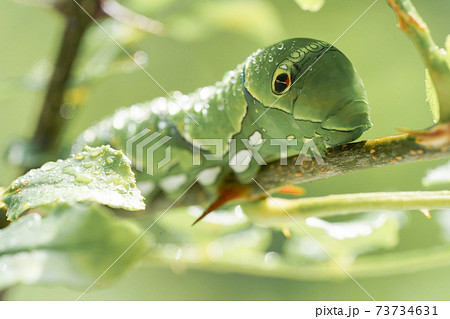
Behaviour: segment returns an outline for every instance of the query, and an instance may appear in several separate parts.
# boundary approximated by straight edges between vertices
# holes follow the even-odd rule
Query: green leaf
[[[437,167],[427,172],[426,176],[423,178],[422,182],[424,186],[431,186],[436,185],[449,184],[450,182],[450,161],[449,163]]]
[[[115,208],[121,208],[129,210],[141,210],[145,208],[142,196],[136,187],[135,178],[130,166],[131,162],[121,151],[117,151],[108,146],[93,148],[85,146],[84,151],[65,160],[59,160],[55,162],[48,162],[38,169],[33,169],[13,182],[0,198],[6,205],[8,218],[13,220],[19,217],[26,210],[42,206],[51,205],[62,202],[72,203],[86,201],[94,201]]]
[[[438,97],[428,69],[425,69],[425,78],[426,90],[427,102],[430,108],[433,117],[433,121],[438,124],[440,117],[440,111]]]
[[[295,0],[296,3],[304,10],[310,11],[312,12],[316,12],[320,10],[324,4],[325,0]]]
[[[120,256],[141,233],[140,229],[133,223],[114,216],[107,208],[97,205],[76,204],[72,206],[62,204],[53,209],[50,215],[44,218],[35,213],[23,217],[12,223],[6,228],[0,231],[0,290],[19,283],[28,284],[60,284],[85,289],[96,279]],[[148,239],[144,237],[133,245],[114,266],[109,269],[98,283],[108,284],[122,274],[145,255],[149,246]]]

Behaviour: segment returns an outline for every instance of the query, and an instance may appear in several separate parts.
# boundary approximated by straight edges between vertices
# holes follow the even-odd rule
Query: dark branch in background
[[[38,123],[33,136],[33,148],[38,149],[40,153],[48,153],[53,154],[57,149],[59,140],[68,121],[61,116],[60,111],[64,101],[64,95],[83,37],[87,28],[92,21],[74,1],[69,0],[58,6],[58,8],[64,15],[66,25],[61,41],[58,55],[43,103]],[[99,1],[83,0],[78,2],[89,13],[94,16],[99,9]]]
[[[95,18],[99,18],[110,17],[123,23],[152,34],[158,34],[162,32],[162,25],[159,21],[153,20],[133,12],[125,7],[112,0],[77,0],[78,4],[84,8],[85,12],[73,0],[59,1],[55,1],[48,0],[39,4],[42,6],[49,7],[53,7],[63,14],[66,23],[53,73],[50,80],[42,107],[38,123],[33,136],[32,143],[32,149],[37,151],[38,154],[44,154],[47,156],[37,156],[39,160],[44,161],[54,155],[58,148],[61,137],[68,120],[63,118],[60,113],[61,107],[64,103],[64,97],[71,75],[83,38],[89,25],[93,22],[88,14]],[[33,166],[38,166],[43,163],[33,163]],[[27,170],[34,167],[26,167]]]
[[[37,159],[23,164],[25,171],[41,165],[46,160],[55,156],[57,152],[62,134],[68,121],[61,116],[61,108],[64,103],[64,96],[69,83],[74,65],[87,29],[93,21],[86,13],[95,18],[110,17],[146,32],[158,35],[162,30],[162,24],[158,21],[146,18],[131,11],[112,0],[77,0],[77,4],[74,0],[14,0],[18,3],[57,10],[62,14],[65,20],[65,27],[59,47],[56,60],[41,109],[39,120],[32,139],[30,147]],[[0,207],[0,229],[7,227],[10,223],[7,219],[2,207]],[[0,300],[2,300],[7,290],[0,290]],[[86,12],[82,10],[79,5],[83,7]]]
[[[54,7],[64,14],[65,22],[65,28],[53,71],[42,106],[39,120],[32,139],[32,149],[37,150],[38,156],[42,160],[55,154],[57,149],[59,140],[67,122],[60,114],[61,107],[64,102],[64,96],[72,70],[75,61],[84,35],[92,20],[79,7],[75,2],[71,0],[54,2],[50,0],[42,1],[23,1],[24,4],[30,4],[50,8]],[[98,11],[99,6],[97,1],[87,0],[79,0],[80,5],[88,12],[93,15]],[[0,225],[0,229],[7,227],[10,222],[6,220],[6,215],[1,211]],[[8,290],[0,290],[0,300],[4,300],[3,299]],[[43,163],[33,162],[36,167]],[[25,171],[35,167],[24,167]]]
[[[10,224],[10,221],[7,220],[6,213],[6,209],[2,208],[0,208],[0,229],[2,229],[6,227]],[[0,299],[1,301],[1,297]]]

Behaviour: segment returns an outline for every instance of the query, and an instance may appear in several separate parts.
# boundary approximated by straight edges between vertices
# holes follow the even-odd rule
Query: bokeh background
[[[164,36],[152,36],[120,27],[120,23],[112,23],[108,26],[120,40],[128,41],[135,36],[131,47],[147,60],[145,67],[167,91],[179,90],[186,93],[221,79],[224,72],[232,69],[257,48],[291,37],[311,37],[333,43],[373,1],[359,0],[327,1],[322,9],[315,13],[304,11],[292,0],[254,0],[233,1],[158,0],[146,5],[144,1],[132,0],[123,3],[139,12],[159,20],[167,27]],[[432,118],[425,101],[424,70],[420,57],[409,40],[396,26],[396,17],[384,0],[379,0],[336,44],[350,59],[364,81],[371,105],[371,116],[374,127],[363,135],[364,139],[396,134],[399,128],[422,129],[432,125]],[[31,136],[38,117],[50,64],[54,60],[64,24],[61,17],[55,12],[10,1],[0,1],[0,115],[0,153],[5,153],[12,140]],[[191,270],[180,273],[169,269],[142,266],[130,272],[110,288],[98,289],[88,294],[85,299],[126,300],[350,300],[367,300],[367,296],[350,280],[334,281],[303,281]],[[63,139],[68,143],[93,122],[111,113],[117,108],[164,95],[160,88],[139,69],[124,66],[125,71],[102,75],[73,91],[73,99],[79,106]],[[363,171],[305,185],[308,196],[358,192],[422,190],[421,181],[427,170],[447,161],[439,160],[432,162],[422,162]],[[359,279],[360,283],[378,300],[450,300],[450,266],[435,269],[399,275]],[[437,43],[442,47],[450,30],[448,18],[450,4],[448,0],[417,1],[413,2],[429,26]],[[426,247],[437,240],[439,224],[436,220],[429,221],[417,212],[411,212],[408,221],[408,230],[403,234],[402,247]],[[62,287],[20,286],[10,290],[7,295],[8,300],[76,299],[80,291]],[[115,47],[111,40],[94,25],[85,39],[79,63],[79,76],[83,78],[83,64],[98,47]],[[21,172],[3,157],[0,163],[0,186],[7,186]]]

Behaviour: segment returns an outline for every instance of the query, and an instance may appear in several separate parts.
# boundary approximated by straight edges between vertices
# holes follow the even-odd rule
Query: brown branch
[[[266,190],[275,190],[285,185],[300,184],[366,169],[393,165],[450,156],[450,145],[447,143],[438,147],[429,147],[424,144],[416,137],[411,134],[385,137],[331,148],[324,159],[325,165],[318,165],[316,161],[305,162],[300,166],[295,164],[297,157],[289,158],[287,167],[276,163],[262,168],[256,179]],[[258,187],[252,187],[252,194],[256,195],[261,195],[261,189]]]
[[[330,148],[324,160],[325,165],[319,165],[314,161],[304,161],[302,165],[296,165],[297,156],[288,158],[287,165],[282,165],[278,161],[262,167],[255,179],[265,190],[274,193],[282,187],[287,185],[302,184],[352,172],[374,168],[424,160],[428,160],[446,157],[450,157],[450,142],[446,139],[442,139],[442,135],[450,136],[449,125],[444,125],[427,132],[420,133],[421,137],[417,137],[417,133],[406,134],[375,139]],[[201,205],[206,206],[216,198],[199,187],[194,187],[174,206]],[[153,212],[165,209],[171,205],[173,200],[161,195],[150,201],[149,210]],[[249,185],[249,199],[257,199],[266,196],[265,192],[255,183]],[[438,130],[445,130],[439,136],[435,136]],[[440,139],[443,143],[436,143]],[[422,137],[427,135],[429,139]]]
[[[64,102],[64,95],[83,37],[87,28],[92,21],[88,15],[72,0],[67,0],[64,4],[60,11],[65,15],[66,24],[55,65],[47,90],[42,107],[38,123],[33,136],[33,149],[37,149],[41,154],[47,152],[51,153],[55,151],[58,145],[62,133],[67,122],[60,114],[60,109]],[[94,16],[99,9],[99,5],[98,1],[86,0],[81,0],[77,2],[90,14]]]

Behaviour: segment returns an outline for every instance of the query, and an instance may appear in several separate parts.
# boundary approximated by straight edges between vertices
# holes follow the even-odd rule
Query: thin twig
[[[66,0],[63,12],[65,13],[66,24],[54,69],[48,87],[42,107],[38,123],[33,136],[33,148],[38,149],[40,153],[53,152],[56,150],[62,132],[67,122],[60,114],[61,107],[64,102],[64,95],[84,34],[91,21],[87,15],[71,0]],[[93,14],[99,9],[99,5],[98,1],[84,0],[79,2],[87,11]]]
[[[137,13],[125,7],[116,1],[114,0],[101,0],[101,9],[103,10],[104,14],[122,23],[143,31],[151,34],[158,35],[162,34],[163,28],[163,24],[157,20],[151,19],[143,15]]]

